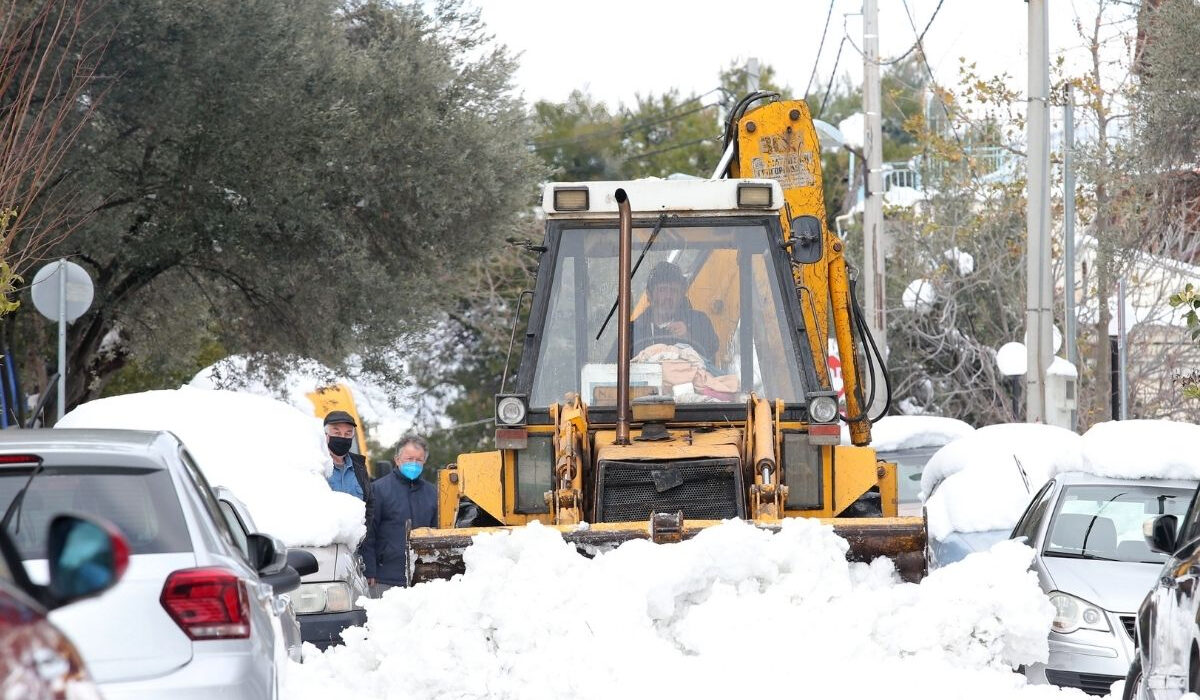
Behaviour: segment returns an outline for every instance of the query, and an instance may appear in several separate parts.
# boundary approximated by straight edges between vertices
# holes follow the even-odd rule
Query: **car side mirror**
[[[285,545],[278,539],[262,533],[252,533],[247,536],[247,548],[251,565],[255,568],[260,575],[267,576],[281,572],[287,565],[287,550]]]
[[[302,549],[288,549],[286,556],[287,565],[295,569],[300,576],[303,576],[315,573],[319,570],[319,566],[316,557],[309,551]]]
[[[788,243],[792,260],[798,264],[809,264],[819,262],[822,257],[822,245],[823,235],[821,223],[816,217],[809,215],[803,215],[791,220],[791,228],[792,238]]]
[[[1170,514],[1165,514],[1143,521],[1143,534],[1145,539],[1152,551],[1170,555],[1176,551],[1178,521],[1177,516]]]
[[[56,608],[78,600],[100,594],[117,583],[127,568],[129,559],[129,545],[114,526],[71,515],[59,515],[50,523],[47,541],[49,575],[47,607]]]

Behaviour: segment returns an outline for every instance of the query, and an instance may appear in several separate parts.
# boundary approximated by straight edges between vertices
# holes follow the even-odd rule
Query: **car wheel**
[[[1140,687],[1142,683],[1142,661],[1141,661],[1140,653],[1135,655],[1126,676],[1122,696],[1122,700],[1137,700],[1143,696]]]

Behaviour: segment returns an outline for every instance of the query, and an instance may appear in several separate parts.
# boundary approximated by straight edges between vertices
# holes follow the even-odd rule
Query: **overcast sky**
[[[759,0],[753,3],[714,3],[683,0],[610,0],[604,3],[580,3],[567,0],[473,0],[496,39],[521,55],[516,81],[527,100],[563,100],[574,89],[581,88],[613,106],[618,102],[632,103],[635,94],[661,93],[675,87],[683,94],[707,92],[717,86],[719,71],[734,61],[743,62],[752,57],[775,68],[780,81],[801,94],[809,81],[829,6],[828,0]],[[1012,87],[1023,91],[1026,83],[1027,5],[1023,0],[945,0],[924,39],[929,62],[940,84],[955,85],[961,56],[975,63],[984,75],[1010,73]],[[1051,54],[1062,54],[1081,70],[1088,59],[1074,25],[1077,15],[1089,26],[1096,12],[1096,0],[1049,0]],[[862,47],[861,0],[835,0],[812,92],[823,90],[830,76],[843,35]],[[901,0],[880,0],[880,53],[885,60],[908,50],[916,36]],[[856,84],[861,81],[863,61],[848,40],[842,47],[837,75],[847,73]],[[939,0],[906,0],[918,32],[925,27]],[[1131,11],[1121,2],[1110,12],[1113,18]],[[1131,26],[1127,22],[1104,30],[1110,36]]]

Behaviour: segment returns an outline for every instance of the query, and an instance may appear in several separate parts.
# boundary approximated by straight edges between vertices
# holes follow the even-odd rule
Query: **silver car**
[[[1155,583],[1167,555],[1151,551],[1143,536],[1144,521],[1166,513],[1182,518],[1196,489],[1196,481],[1144,479],[1113,479],[1075,472],[1056,475],[1037,492],[1011,534],[1015,538],[1024,538],[1035,550],[1034,569],[1056,612],[1049,636],[1049,658],[1047,664],[1033,664],[1024,669],[1029,681],[1079,688],[1091,694],[1106,695],[1113,682],[1124,678],[1134,655],[1134,627],[1137,608]]]
[[[341,643],[341,631],[348,627],[364,625],[366,621],[366,613],[358,601],[368,596],[367,584],[361,568],[361,558],[349,547],[341,542],[321,547],[303,548],[316,557],[318,570],[303,577],[303,583],[292,595],[292,601],[299,619],[303,641],[312,643],[321,650]]]
[[[52,612],[51,619],[73,639],[106,698],[229,698],[264,699],[278,697],[278,668],[287,660],[272,585],[298,585],[299,575],[287,565],[285,550],[277,540],[257,533],[247,536],[245,552],[239,548],[210,486],[182,443],[169,432],[55,429],[0,432],[0,502],[6,502],[30,479],[30,469],[6,469],[5,455],[36,455],[42,466],[33,477],[21,508],[8,527],[32,580],[47,580],[44,534],[49,517],[64,511],[103,518],[115,524],[125,535],[130,547],[129,565],[123,579],[103,596]]]

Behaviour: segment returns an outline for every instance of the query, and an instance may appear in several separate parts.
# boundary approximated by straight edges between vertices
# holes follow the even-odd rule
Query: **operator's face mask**
[[[327,445],[330,452],[339,457],[345,456],[350,451],[352,444],[352,438],[348,437],[327,436]]]
[[[423,464],[416,461],[407,461],[400,464],[398,468],[403,476],[411,480],[415,480],[420,477],[423,470]]]

